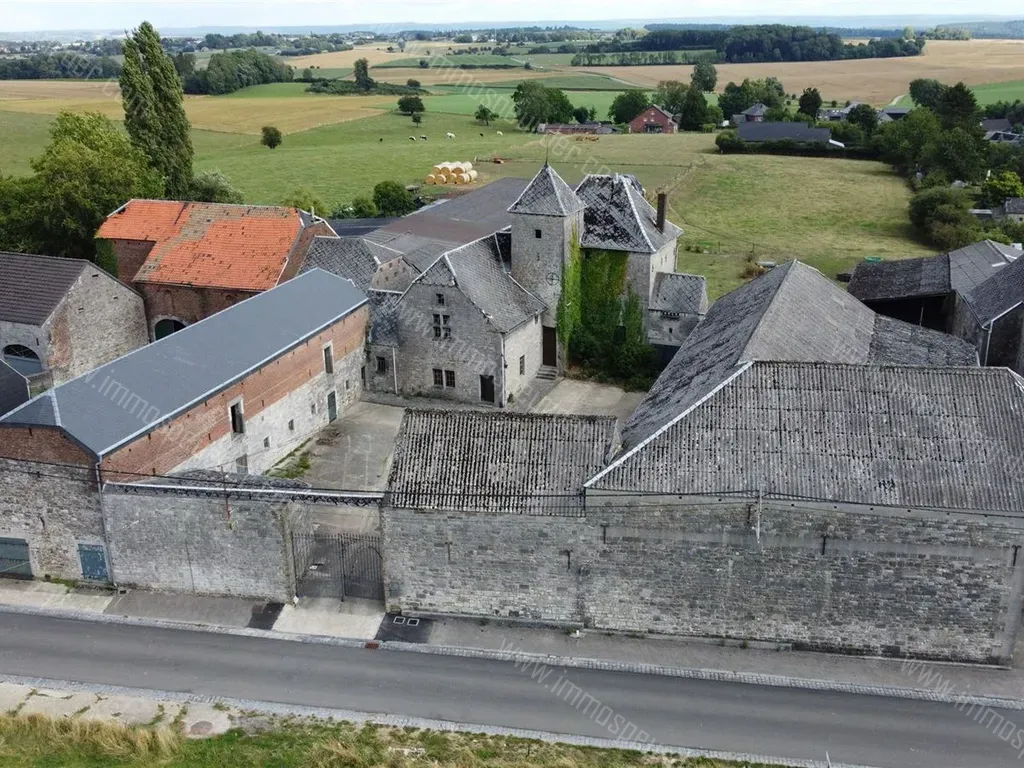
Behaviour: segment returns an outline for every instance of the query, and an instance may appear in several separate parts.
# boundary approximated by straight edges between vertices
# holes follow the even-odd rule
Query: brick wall
[[[98,268],[88,266],[70,290],[65,300],[50,321],[51,349],[49,365],[55,385],[85,373],[145,345],[149,339],[142,297]]]
[[[339,413],[357,400],[361,391],[360,376],[368,311],[364,306],[315,337],[307,341],[166,424],[107,456],[102,465],[105,479],[127,479],[140,474],[166,475],[183,467],[196,468],[191,459],[226,438],[234,450],[220,452],[210,458],[212,465],[232,460],[244,454],[252,458],[251,471],[287,453],[289,444],[305,440],[326,423],[326,392],[333,386],[337,393]],[[228,408],[238,397],[242,399],[247,430],[244,435],[232,437]],[[329,342],[333,344],[335,372],[330,378],[324,372],[323,347]],[[289,408],[267,410],[287,398]],[[265,449],[262,440],[271,436],[271,446]],[[300,389],[309,396],[289,397]],[[295,419],[295,430],[289,430],[287,421]],[[293,434],[292,443],[282,442],[288,434]]]
[[[135,489],[128,493],[109,485],[103,495],[108,528],[112,533],[110,558],[115,580],[120,585],[178,592],[246,597],[287,602],[295,595],[290,533],[311,531],[309,510],[301,504],[255,499],[209,497]]]
[[[1024,553],[1024,523],[1008,519],[899,510],[762,504],[759,527],[756,502],[722,502],[712,499],[628,499],[591,497],[585,518],[532,518],[515,515],[467,515],[383,508],[387,597],[390,607],[424,612],[514,616],[557,622],[578,622],[601,629],[787,642],[816,650],[925,657],[980,662],[1007,661],[1019,628],[1024,587]]]
[[[134,278],[151,251],[155,243],[151,241],[144,241],[117,239],[109,240],[117,258],[118,276],[120,280],[130,285],[134,283]]]
[[[295,277],[303,265],[310,245],[314,237],[321,236],[335,237],[335,233],[326,222],[318,221],[305,227],[300,233],[293,248],[289,253],[278,284],[282,283]]]
[[[154,327],[160,319],[168,318],[180,320],[186,325],[190,325],[236,304],[257,294],[253,292],[212,288],[149,283],[137,283],[136,287],[144,297],[146,311],[151,337],[155,338]]]

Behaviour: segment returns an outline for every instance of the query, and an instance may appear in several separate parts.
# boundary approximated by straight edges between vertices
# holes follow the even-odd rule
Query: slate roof
[[[982,128],[986,133],[991,132],[1012,132],[1013,126],[1008,118],[997,118],[995,119],[986,119],[981,121]]]
[[[761,494],[769,498],[821,500],[914,508],[1006,512],[1020,516],[1024,503],[1024,483],[1018,470],[1024,460],[1024,381],[1006,368],[944,368],[848,365],[837,362],[750,362],[704,402],[678,417],[646,444],[623,456],[587,485],[594,488],[677,494]]]
[[[863,301],[946,295],[954,291],[965,295],[994,275],[1022,253],[998,242],[985,240],[939,256],[873,263],[862,262],[857,265],[848,288],[850,293]]]
[[[99,458],[178,415],[335,323],[367,302],[350,281],[316,269],[259,294],[41,394],[0,419],[0,426],[58,426]]]
[[[507,210],[512,213],[564,217],[572,215],[580,211],[584,204],[572,189],[546,162],[541,169],[529,183],[521,195]]]
[[[1000,317],[1024,302],[1024,254],[1016,252],[1022,256],[1001,268],[992,276],[966,294],[964,298],[978,320],[984,325]]]
[[[370,327],[368,339],[371,343],[399,347],[398,322],[397,315],[402,294],[391,291],[369,290],[367,294],[370,311]]]
[[[338,237],[359,237],[368,234],[397,220],[397,217],[380,217],[378,218],[344,219],[327,219],[328,224]]]
[[[397,438],[395,453],[384,504],[400,508],[498,512],[536,515],[581,513],[580,490],[585,480],[603,467],[615,443],[616,421],[614,417],[538,414],[489,413],[476,411],[409,411],[405,415]]]
[[[617,175],[587,175],[577,188],[576,193],[586,206],[584,213],[584,228],[580,241],[581,247],[639,253],[653,253],[680,236],[683,230],[666,220],[665,231],[660,231],[657,226],[657,211],[644,199],[642,191],[633,182],[629,176]]]
[[[454,283],[487,318],[498,331],[504,333],[512,330],[546,309],[546,305],[519,284],[505,271],[499,245],[495,237],[491,236],[448,252],[417,279],[437,284]]]
[[[753,105],[749,108],[743,111],[741,114],[752,117],[761,116],[765,115],[770,109],[764,104],[759,102]]]
[[[908,363],[915,359],[931,364],[950,359],[972,360],[969,345],[936,332],[924,333],[924,329],[912,330],[899,321],[882,318],[808,265],[790,261],[717,300],[663,372],[623,430],[623,447],[629,451],[743,370],[745,363],[752,360],[827,362],[859,364]]]
[[[1005,201],[1003,208],[1005,213],[1010,214],[1024,214],[1024,198],[1010,198]]]
[[[746,121],[740,123],[737,128],[740,139],[749,143],[789,140],[801,142],[818,143],[824,144],[831,140],[831,130],[827,128],[812,128],[801,122],[758,122]]]
[[[857,264],[848,287],[849,293],[862,301],[885,300],[913,297],[939,296],[948,294],[951,290],[949,276],[949,258],[947,254],[935,257],[927,257],[878,262],[861,262]]]
[[[496,180],[474,190],[443,199],[435,204],[421,209],[410,216],[439,219],[448,222],[463,222],[487,228],[487,235],[511,225],[512,219],[509,209],[522,195],[529,184],[527,180],[519,178],[505,178]]]
[[[108,217],[97,233],[96,238],[153,241],[154,246],[133,280],[139,282],[205,286],[239,290],[260,291],[275,287],[282,274],[289,254],[304,227],[313,219],[294,208],[150,200],[132,200]]]
[[[64,298],[89,263],[83,260],[15,253],[0,252],[0,321],[39,326],[43,325]]]
[[[361,291],[366,292],[371,288],[378,269],[381,264],[400,257],[400,253],[362,238],[344,237],[337,238],[318,236],[313,239],[307,252],[301,273],[316,269],[321,269],[352,281]]]
[[[708,307],[706,279],[702,276],[680,273],[656,273],[649,310],[681,314],[705,314]]]
[[[459,238],[452,239],[426,236],[407,232],[390,231],[386,228],[367,235],[364,239],[383,246],[402,255],[418,272],[422,272],[431,266],[438,257],[450,250],[463,244]],[[471,242],[487,235],[478,234],[467,242]]]

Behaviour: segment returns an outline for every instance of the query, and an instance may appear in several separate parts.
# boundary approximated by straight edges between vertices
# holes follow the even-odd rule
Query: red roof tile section
[[[97,233],[97,238],[151,241],[156,243],[135,278],[135,282],[194,285],[261,292],[277,285],[290,253],[303,227],[299,210],[292,208],[149,200],[131,200],[124,208],[108,217]]]

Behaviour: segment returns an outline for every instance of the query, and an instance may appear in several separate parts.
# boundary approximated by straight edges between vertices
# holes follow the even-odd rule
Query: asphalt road
[[[0,673],[389,714],[607,738],[614,738],[607,729],[563,699],[580,698],[557,680],[567,680],[651,735],[653,743],[823,761],[827,750],[832,762],[895,768],[1022,766],[1011,738],[1006,742],[951,705],[885,698],[553,667],[543,680],[538,669],[520,670],[507,662],[369,650],[175,630],[116,625],[15,614],[0,614]],[[1024,711],[1000,711],[998,715],[1024,728]]]

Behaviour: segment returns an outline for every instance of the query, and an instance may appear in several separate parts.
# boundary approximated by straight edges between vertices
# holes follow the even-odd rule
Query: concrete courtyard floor
[[[404,413],[404,408],[363,402],[358,402],[335,422],[320,433],[308,446],[310,467],[301,479],[316,488],[368,491],[383,491],[386,485],[395,446],[395,441]]]
[[[643,392],[626,392],[615,386],[584,381],[564,379],[532,409],[532,413],[615,416],[621,426],[626,422],[640,403],[647,395]]]

